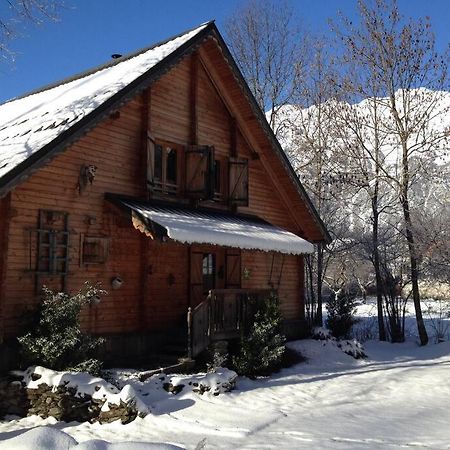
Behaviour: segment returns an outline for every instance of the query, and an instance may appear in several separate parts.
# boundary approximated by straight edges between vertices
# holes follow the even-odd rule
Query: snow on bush
[[[342,340],[335,338],[332,334],[330,330],[323,327],[315,327],[312,331],[312,339],[324,341],[327,343],[330,343],[340,349],[345,353],[350,356],[356,359],[364,358],[367,356],[361,343],[359,343],[356,339],[348,340]]]
[[[333,337],[330,330],[326,328],[322,327],[314,327],[312,330],[311,335],[312,333],[312,338],[316,340],[328,340],[333,338]]]
[[[367,357],[367,356],[362,345],[354,339],[353,340],[349,340],[337,341],[336,343],[337,347],[341,349],[342,351],[348,355],[352,356],[353,358],[358,359]]]
[[[187,375],[180,375],[168,376],[166,387],[168,391],[176,393],[182,389],[200,394],[209,393],[216,396],[222,393],[228,392],[234,389],[237,377],[238,377],[237,373],[226,368],[219,367],[214,370],[216,371],[203,374]]]

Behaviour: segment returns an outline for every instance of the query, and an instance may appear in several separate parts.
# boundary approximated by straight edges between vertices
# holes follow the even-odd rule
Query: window
[[[149,188],[156,192],[165,193],[175,195],[178,191],[179,178],[178,173],[179,155],[177,145],[156,143],[152,140],[148,139],[148,166],[147,175]]]
[[[172,194],[176,194],[178,188],[177,179],[177,150],[169,146],[157,145],[155,147],[154,170],[154,190]]]
[[[203,292],[207,294],[210,290],[215,288],[216,259],[215,255],[211,253],[206,253],[208,254],[203,254],[203,263],[202,267],[203,283]]]

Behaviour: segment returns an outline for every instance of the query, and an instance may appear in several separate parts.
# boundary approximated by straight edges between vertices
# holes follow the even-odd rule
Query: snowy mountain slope
[[[366,136],[366,144],[368,148],[373,150],[374,135],[373,128],[375,120],[373,112],[373,100],[366,99],[358,103],[352,104],[330,100],[319,107],[315,105],[302,109],[294,105],[286,105],[280,108],[274,127],[283,146],[289,155],[306,145],[308,139],[317,140],[320,132],[322,140],[325,129],[325,139],[329,136],[330,140],[325,143],[325,148],[329,145],[329,150],[338,150],[348,143],[344,140],[345,132],[345,119],[356,121],[361,134]],[[450,139],[450,92],[445,91],[433,92],[422,88],[413,91],[412,100],[408,105],[411,153],[420,156],[419,148],[424,147],[426,151],[436,151],[436,162],[445,163],[450,162],[450,141],[440,141],[434,145],[426,144],[434,141],[436,137],[446,134]],[[387,107],[389,99],[385,98],[377,98],[377,122],[380,128],[381,150],[389,164],[395,165],[401,156],[401,150],[394,130],[395,126]],[[401,90],[395,95],[402,120],[404,113]],[[428,103],[435,106],[427,111],[423,106]],[[426,122],[426,127],[421,126]],[[424,120],[426,114],[428,119]]]

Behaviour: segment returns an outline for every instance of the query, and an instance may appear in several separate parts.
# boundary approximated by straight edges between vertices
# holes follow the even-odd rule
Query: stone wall
[[[38,415],[44,418],[51,416],[60,421],[75,421],[82,422],[87,421],[105,423],[120,420],[123,424],[131,422],[137,417],[138,413],[132,404],[127,404],[121,401],[120,405],[110,404],[108,412],[101,409],[106,400],[100,399],[93,399],[90,395],[77,396],[74,388],[59,386],[54,389],[43,382],[37,389],[27,389],[24,383],[9,376],[0,380],[0,418],[10,414],[22,417],[34,415]]]

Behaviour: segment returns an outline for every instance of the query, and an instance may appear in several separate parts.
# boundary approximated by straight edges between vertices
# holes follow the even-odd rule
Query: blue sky
[[[60,21],[56,23],[46,23],[38,27],[29,25],[23,32],[22,36],[10,42],[10,47],[15,53],[15,62],[0,62],[0,102],[107,61],[113,53],[125,54],[153,43],[212,19],[216,20],[217,25],[221,30],[227,17],[241,4],[240,0],[63,0],[66,6],[61,14]],[[328,18],[334,18],[339,10],[351,17],[355,17],[356,7],[356,0],[292,0],[297,15],[304,24],[317,31],[326,31]],[[429,15],[441,50],[450,40],[450,0],[398,0],[402,13],[415,17]],[[0,15],[4,16],[6,2],[0,2]]]

